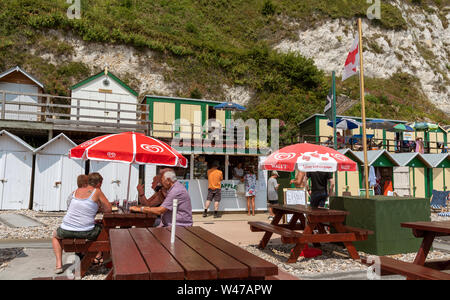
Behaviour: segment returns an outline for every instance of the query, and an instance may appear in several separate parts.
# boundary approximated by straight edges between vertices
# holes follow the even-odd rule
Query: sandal
[[[95,257],[93,261],[93,265],[99,265],[103,264],[103,255],[99,256],[101,257]]]
[[[55,268],[54,273],[57,274],[62,274],[63,272],[63,268],[62,267],[60,268]]]

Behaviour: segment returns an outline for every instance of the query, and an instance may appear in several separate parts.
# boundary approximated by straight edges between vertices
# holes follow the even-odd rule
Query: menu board
[[[289,189],[285,188],[284,190],[283,188],[284,196],[284,203],[290,205],[296,205],[298,204],[303,205],[307,205],[307,201],[306,190],[304,189]],[[289,222],[292,216],[292,214],[287,214],[286,217],[285,222]]]

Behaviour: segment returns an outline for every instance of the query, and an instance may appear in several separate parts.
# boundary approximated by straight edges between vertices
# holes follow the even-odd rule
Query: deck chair
[[[433,190],[430,205],[432,212],[438,212],[443,213],[447,211],[448,207],[447,203],[449,198],[450,191],[441,191]]]

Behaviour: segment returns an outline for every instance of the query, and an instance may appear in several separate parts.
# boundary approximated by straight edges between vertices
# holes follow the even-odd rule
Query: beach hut
[[[89,172],[99,172],[103,178],[102,191],[110,202],[117,200],[123,201],[127,197],[127,192],[129,169],[129,165],[123,163],[103,161],[89,161]],[[136,187],[139,182],[139,166],[135,164],[136,165],[132,165],[130,179],[131,184],[130,187],[130,195],[129,199],[132,201],[137,200],[137,191]],[[150,185],[151,183],[152,177],[150,180]]]
[[[5,113],[5,119],[13,120],[36,121],[40,119],[38,113],[42,110],[37,104],[42,103],[42,99],[36,95],[24,95],[25,93],[30,94],[42,94],[44,89],[44,85],[31,75],[26,72],[18,66],[15,67],[0,73],[0,90],[6,91],[2,96],[0,93],[0,112],[2,108],[3,95],[9,103],[5,105],[5,109],[12,112]]]
[[[394,184],[394,168],[399,166],[396,160],[392,156],[392,154],[385,150],[373,150],[367,151],[368,163],[369,167],[373,166],[375,170],[375,174],[380,178],[381,188],[384,189],[384,183],[389,180]],[[360,189],[363,189],[364,185],[364,178],[363,176],[364,172],[364,168],[362,163],[359,170]],[[351,151],[360,161],[364,161],[364,155],[363,151]],[[375,194],[378,194],[376,188],[375,190]]]
[[[29,145],[18,137],[4,130],[0,131],[0,210],[10,210],[29,209],[32,176],[33,160],[33,154],[34,148]]]
[[[70,88],[71,92],[72,102],[71,115],[77,115],[83,117],[71,117],[72,120],[87,121],[101,123],[116,123],[119,118],[121,123],[130,124],[136,124],[138,120],[136,115],[137,107],[137,101],[138,93],[105,68],[105,70],[78,83]]]
[[[338,174],[338,196],[342,196],[344,192],[350,193],[354,196],[359,195],[360,183],[359,172],[355,172],[340,171]],[[348,149],[340,149],[338,151],[358,164],[358,168],[363,165],[364,162],[355,155],[352,150]]]
[[[424,159],[430,164],[432,168],[429,172],[427,177],[429,184],[430,196],[433,189],[440,191],[446,191],[450,190],[450,155],[443,153],[441,154],[423,154]]]
[[[40,211],[67,211],[67,199],[71,192],[77,188],[77,176],[85,173],[84,162],[71,159],[67,156],[70,149],[77,145],[62,133],[33,151],[36,155],[34,176],[33,210]]]
[[[391,154],[398,163],[400,167],[394,168],[394,174],[398,174],[394,178],[394,189],[400,196],[407,195],[404,190],[405,188],[409,186],[409,196],[421,198],[429,197],[429,190],[427,176],[428,169],[432,167],[423,156],[422,154],[413,152],[411,153],[399,153]],[[407,173],[401,168],[406,168]]]

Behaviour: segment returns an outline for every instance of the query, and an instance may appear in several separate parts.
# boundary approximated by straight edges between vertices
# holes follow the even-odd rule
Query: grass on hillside
[[[354,19],[358,17],[365,17],[369,5],[366,0],[233,0],[157,0],[149,1],[127,0],[82,0],[81,19],[69,19],[66,14],[69,4],[64,0],[10,0],[0,2],[0,68],[4,69],[20,64],[45,83],[47,92],[65,95],[72,84],[87,77],[91,71],[85,64],[69,62],[54,65],[31,53],[30,48],[50,52],[58,57],[72,53],[71,47],[63,42],[50,40],[45,31],[52,29],[70,33],[86,41],[129,45],[139,49],[150,49],[156,52],[160,61],[167,63],[171,70],[165,77],[180,86],[177,96],[194,96],[225,100],[223,85],[243,85],[255,92],[246,116],[256,118],[278,118],[290,121],[286,130],[288,136],[297,132],[296,123],[311,114],[322,111],[329,84],[324,73],[317,69],[312,60],[306,59],[300,55],[279,53],[271,49],[280,39],[291,36],[295,29],[311,25],[330,18]],[[383,17],[380,21],[374,20],[372,25],[401,31],[407,24],[396,7],[383,1],[382,5]],[[375,81],[372,90],[385,90],[384,85],[389,82]],[[408,94],[405,103],[415,101],[415,96]],[[296,26],[289,23],[293,19],[299,22]],[[420,109],[411,118],[423,113]]]

